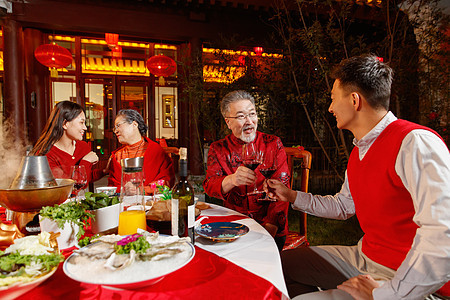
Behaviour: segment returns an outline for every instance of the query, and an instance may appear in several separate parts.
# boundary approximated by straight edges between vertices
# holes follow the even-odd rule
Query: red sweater
[[[50,167],[55,178],[71,178],[70,170],[71,166],[78,165],[84,165],[88,176],[88,184],[92,179],[92,163],[81,159],[91,151],[91,144],[84,141],[76,141],[74,154],[72,155],[54,146],[53,145],[47,154],[46,154]]]
[[[147,185],[155,181],[162,179],[168,181],[171,187],[173,186],[175,177],[172,161],[159,144],[146,137],[144,137],[148,144],[144,156],[144,168],[143,166],[145,180],[145,184]],[[108,186],[115,186],[118,188],[117,192],[120,192],[121,183],[122,169],[115,155],[116,152],[124,147],[124,146],[111,153],[111,161],[109,169],[110,173],[108,180]]]
[[[350,190],[355,204],[356,213],[362,229],[365,233],[362,245],[362,251],[372,260],[383,265],[396,270],[405,258],[411,247],[418,226],[412,221],[415,212],[412,199],[395,170],[395,164],[402,141],[409,132],[415,129],[431,129],[403,120],[397,120],[389,125],[380,135],[370,148],[362,160],[359,159],[359,150],[356,146],[352,152],[349,160],[347,172]]]

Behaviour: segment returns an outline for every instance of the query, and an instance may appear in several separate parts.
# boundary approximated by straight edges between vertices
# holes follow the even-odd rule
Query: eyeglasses
[[[238,121],[243,121],[248,117],[253,120],[257,118],[257,113],[255,112],[250,112],[252,113],[244,114],[238,114],[237,116],[233,117],[227,117],[225,118],[230,118],[240,120]]]
[[[120,127],[122,124],[127,123],[127,121],[123,121],[117,124],[113,127],[113,132],[117,131]]]

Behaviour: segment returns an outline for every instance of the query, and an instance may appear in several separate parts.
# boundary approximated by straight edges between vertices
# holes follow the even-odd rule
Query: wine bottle
[[[172,208],[171,219],[172,235],[177,235],[181,237],[189,236],[191,238],[191,242],[194,243],[194,231],[195,213],[194,190],[187,179],[187,148],[180,148],[179,171],[179,180],[172,189],[172,198],[171,202]]]

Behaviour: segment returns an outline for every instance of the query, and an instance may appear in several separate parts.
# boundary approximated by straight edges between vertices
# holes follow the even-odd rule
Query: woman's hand
[[[136,195],[137,191],[137,189],[135,185],[131,182],[127,182],[123,187],[124,191],[120,191],[122,192],[127,196],[131,196]]]
[[[99,159],[96,153],[92,151],[90,152],[83,157],[83,160],[85,160],[93,164],[96,164],[99,160]]]

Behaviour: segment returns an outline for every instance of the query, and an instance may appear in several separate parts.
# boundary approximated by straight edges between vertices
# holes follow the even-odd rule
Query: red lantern
[[[245,65],[245,56],[239,56],[238,59],[239,64],[243,66]]]
[[[152,57],[147,60],[146,65],[150,72],[152,74],[156,76],[164,76],[166,77],[174,74],[176,70],[177,66],[175,61],[171,58],[163,55],[162,54],[160,55],[156,55]]]
[[[109,47],[113,49],[116,48],[116,47],[118,44],[119,35],[117,34],[109,33],[105,33],[105,40],[108,46]]]
[[[257,56],[261,56],[263,52],[263,48],[261,47],[254,47],[254,51]]]
[[[40,46],[35,50],[34,54],[37,60],[42,64],[50,68],[63,68],[69,66],[72,62],[72,55],[69,50],[63,47],[56,44],[45,44]]]

